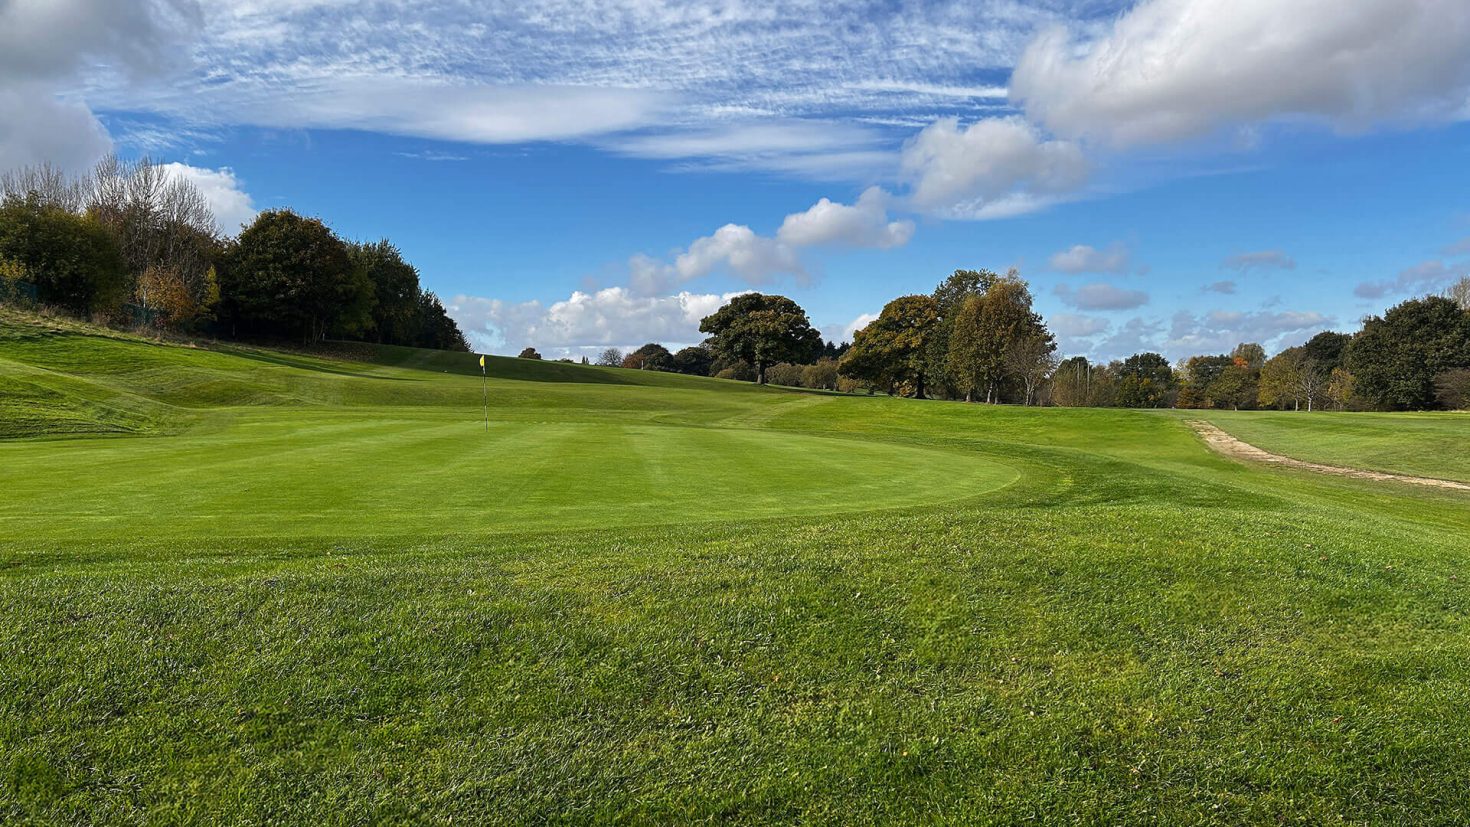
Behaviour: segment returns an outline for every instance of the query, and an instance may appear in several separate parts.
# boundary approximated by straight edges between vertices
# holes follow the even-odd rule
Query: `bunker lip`
[[[1240,440],[1210,423],[1199,420],[1186,420],[1186,424],[1190,426],[1211,449],[1227,457],[1244,461],[1263,462],[1325,474],[1360,479],[1398,482],[1451,490],[1470,491],[1470,483],[1344,467],[1311,462],[1272,453]]]

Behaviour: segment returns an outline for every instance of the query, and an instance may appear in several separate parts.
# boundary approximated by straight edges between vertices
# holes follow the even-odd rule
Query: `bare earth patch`
[[[1339,476],[1380,481],[1393,481],[1446,489],[1470,491],[1470,483],[1357,469],[1310,462],[1271,453],[1238,439],[1210,423],[1197,420],[1187,420],[1187,424],[1196,431],[1210,448],[1225,456],[1241,460],[1262,462]]]

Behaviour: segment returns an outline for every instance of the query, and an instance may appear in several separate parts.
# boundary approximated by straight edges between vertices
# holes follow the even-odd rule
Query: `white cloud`
[[[1163,325],[1157,320],[1135,317],[1126,321],[1121,327],[1101,341],[1091,351],[1093,356],[1100,360],[1121,359],[1136,353],[1162,350],[1159,341],[1163,333]]]
[[[86,168],[111,149],[111,140],[82,95],[76,93],[80,77],[89,72],[117,77],[129,83],[159,76],[186,63],[187,49],[179,48],[201,27],[200,7],[192,0],[140,0],[128,3],[111,0],[12,0],[0,4],[0,171],[45,161],[71,171]]]
[[[266,127],[352,129],[441,140],[489,144],[583,138],[637,127],[659,119],[659,113],[675,102],[669,95],[653,90],[552,85],[480,85],[427,76],[297,78],[290,87],[281,88],[240,81],[211,85],[204,89],[179,88],[152,92],[146,103],[150,110],[186,119],[201,109],[236,122]]]
[[[1359,283],[1354,290],[1354,296],[1367,299],[1378,299],[1391,295],[1402,295],[1413,292],[1431,292],[1457,279],[1470,273],[1470,262],[1448,263],[1442,260],[1428,260],[1402,270],[1394,279],[1382,281],[1371,281]]]
[[[879,317],[879,313],[862,313],[846,324],[829,331],[824,331],[824,335],[828,340],[840,342],[852,342],[857,332],[865,328]]]
[[[242,189],[241,183],[232,169],[227,167],[216,169],[199,168],[176,162],[160,165],[168,175],[176,175],[193,183],[208,202],[215,216],[218,227],[228,235],[236,235],[242,226],[251,222],[257,213],[251,196]]]
[[[1107,332],[1111,324],[1105,319],[1099,317],[1068,313],[1058,313],[1050,316],[1046,319],[1048,327],[1060,336],[1070,338],[1085,338],[1095,336]]]
[[[795,246],[839,245],[885,249],[902,246],[910,240],[915,230],[914,222],[910,220],[888,221],[887,208],[889,195],[877,186],[863,192],[854,205],[846,205],[823,198],[804,212],[791,214],[786,217],[775,236],[779,241]]]
[[[1319,119],[1340,130],[1357,131],[1385,122],[1464,119],[1470,81],[1470,2],[1449,0],[1145,0],[1117,19],[1103,36],[1083,42],[1059,26],[1043,32],[1026,48],[1011,77],[1011,95],[1033,121],[1066,138],[1092,137],[1120,145],[1179,140],[1226,127],[1292,117]]]
[[[707,236],[700,237],[673,255],[672,263],[638,253],[629,260],[630,285],[638,294],[649,295],[665,292],[679,285],[723,270],[753,286],[767,283],[778,275],[792,275],[804,280],[808,274],[799,254],[801,248],[820,246],[866,247],[883,249],[906,245],[915,230],[912,220],[889,221],[886,206],[890,196],[875,186],[866,190],[852,206],[822,198],[804,212],[788,214],[774,237],[762,236],[746,225],[726,224]]]
[[[1087,245],[1080,244],[1052,255],[1049,261],[1051,268],[1056,271],[1070,274],[1093,273],[1124,273],[1130,268],[1130,252],[1124,245],[1116,243],[1103,250]]]
[[[666,296],[638,296],[626,288],[614,287],[592,292],[575,291],[566,299],[544,306],[538,301],[518,303],[467,295],[457,295],[446,306],[451,316],[478,346],[494,352],[515,353],[526,347],[535,347],[545,355],[569,355],[575,351],[607,347],[634,347],[653,340],[669,346],[695,344],[705,338],[698,330],[699,322],[739,293],[719,295],[683,292]]]
[[[750,284],[759,284],[768,281],[777,274],[805,275],[805,271],[794,249],[782,241],[758,235],[746,225],[725,224],[711,235],[697,239],[674,260],[674,268],[681,280],[687,281],[705,276],[719,268],[724,268]]]
[[[105,129],[83,102],[57,97],[51,88],[45,85],[17,83],[0,87],[0,172],[44,162],[72,171],[85,169],[110,150],[111,144]]]
[[[1221,280],[1206,285],[1202,288],[1202,292],[1211,292],[1226,295],[1231,295],[1237,292],[1237,284],[1235,281],[1227,280]]]
[[[1053,291],[1062,302],[1072,307],[1083,310],[1124,310],[1136,308],[1148,303],[1150,297],[1145,291],[1123,289],[1104,283],[1091,283],[1075,289],[1069,285],[1058,285]]]
[[[1254,269],[1281,269],[1290,270],[1296,268],[1296,261],[1290,256],[1280,250],[1267,250],[1261,251],[1240,253],[1229,256],[1223,261],[1221,266],[1228,269],[1244,272]]]
[[[1078,144],[1045,139],[1040,132],[1019,118],[987,118],[961,128],[956,117],[938,119],[905,144],[900,166],[913,185],[909,201],[920,210],[946,216],[977,218],[1013,215],[1043,206],[1078,190],[1088,178],[1089,166]]]
[[[1181,310],[1173,316],[1165,345],[1167,355],[1174,359],[1201,354],[1225,353],[1241,342],[1257,342],[1273,353],[1305,341],[1318,332],[1329,328],[1334,322],[1333,318],[1317,312],[1301,311],[1284,311],[1280,312],[1258,311],[1249,312],[1216,310],[1200,315]]]

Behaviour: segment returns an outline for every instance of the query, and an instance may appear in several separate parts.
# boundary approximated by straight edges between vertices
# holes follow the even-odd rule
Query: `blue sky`
[[[397,242],[480,348],[510,353],[530,344],[553,356],[659,341],[672,345],[698,341],[697,320],[740,290],[780,291],[797,299],[830,337],[842,339],[896,295],[928,291],[955,267],[1018,268],[1067,352],[1109,359],[1148,348],[1175,358],[1258,340],[1277,350],[1327,328],[1352,330],[1363,315],[1444,286],[1470,269],[1470,5],[1460,0],[1142,0],[1138,2],[656,2],[392,0],[12,0],[0,4],[0,168],[45,161],[80,170],[104,153],[149,154],[199,183],[228,231],[261,209],[285,206],[322,217],[346,237]]]

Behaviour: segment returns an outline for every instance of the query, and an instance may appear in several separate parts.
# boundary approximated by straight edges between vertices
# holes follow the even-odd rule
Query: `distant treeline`
[[[1226,354],[1193,356],[1173,365],[1159,353],[1143,352],[1104,364],[1079,356],[1061,360],[1043,319],[1033,311],[1028,285],[1013,271],[1003,276],[987,270],[957,270],[929,295],[903,296],[888,303],[877,319],[855,334],[852,344],[823,343],[800,307],[785,297],[746,293],[703,321],[706,342],[674,353],[653,342],[627,355],[610,348],[597,361],[601,365],[669,371],[819,389],[1057,406],[1223,408],[1420,410],[1470,408],[1470,278],[1462,279],[1443,294],[1407,300],[1379,316],[1368,317],[1357,334],[1325,332],[1269,358],[1261,344],[1242,343]]]
[[[422,288],[417,271],[388,240],[367,243],[342,240],[321,221],[283,209],[262,212],[234,238],[222,236],[205,198],[192,183],[145,159],[129,163],[110,156],[86,176],[70,177],[47,165],[20,169],[0,178],[0,299],[24,299],[111,324],[235,338],[289,339],[307,343],[336,338],[465,351],[466,340],[435,294]]]

